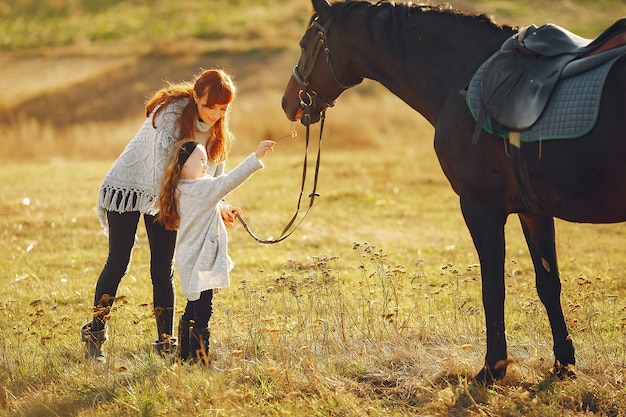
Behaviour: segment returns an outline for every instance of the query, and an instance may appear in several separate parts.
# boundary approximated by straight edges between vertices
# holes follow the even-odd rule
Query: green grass
[[[268,47],[274,42],[277,47],[286,47],[285,35],[290,30],[302,28],[307,18],[305,3],[291,2],[287,4],[273,0],[260,0],[250,1],[228,0],[194,1],[163,0],[156,3],[142,0],[136,1],[61,0],[52,2],[45,0],[21,0],[0,2],[0,49],[11,50],[97,44],[155,44],[168,39],[194,38],[216,42],[223,39],[240,44],[246,43]],[[258,25],[250,24],[258,21]]]

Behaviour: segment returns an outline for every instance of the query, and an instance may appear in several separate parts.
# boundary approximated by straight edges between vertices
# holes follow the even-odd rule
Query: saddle
[[[524,131],[532,126],[540,117],[566,67],[577,68],[578,72],[587,71],[614,58],[614,54],[601,53],[626,44],[626,17],[617,21],[594,40],[583,38],[565,29],[553,24],[547,24],[540,27],[532,25],[522,29],[504,43],[499,50],[483,65],[480,89],[484,109],[480,113],[473,141],[477,141],[486,113],[495,122],[512,132]],[[583,58],[588,58],[581,61],[584,65],[567,65]],[[597,59],[588,59],[598,54]],[[567,76],[572,75],[570,70]]]

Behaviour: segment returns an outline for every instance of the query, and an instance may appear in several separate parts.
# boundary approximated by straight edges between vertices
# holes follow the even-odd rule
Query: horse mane
[[[430,11],[457,16],[461,16],[481,23],[490,24],[499,28],[503,27],[496,23],[492,16],[484,13],[477,14],[469,13],[453,8],[449,3],[445,3],[436,5],[413,4],[409,0],[409,4],[403,4],[400,6],[406,6],[410,14],[412,9],[419,9],[420,12],[426,12]],[[394,4],[394,1],[380,1],[377,3],[389,3]]]
[[[430,4],[414,3],[410,0],[406,3],[397,3],[392,0],[381,0],[374,2],[367,0],[346,0],[333,3],[338,18],[342,18],[345,14],[350,12],[353,8],[373,6],[376,7],[390,7],[396,10],[401,14],[410,17],[412,11],[416,10],[419,12],[434,12],[451,15],[458,17],[466,18],[493,25],[499,28],[503,27],[495,22],[492,16],[483,13],[479,14],[468,13],[454,8],[448,3],[434,5]]]
[[[436,14],[446,18],[453,18],[460,22],[465,21],[477,23],[490,27],[498,31],[512,29],[511,27],[497,24],[492,16],[483,13],[479,14],[468,13],[454,8],[448,3],[436,5],[417,3],[397,3],[392,0],[379,0],[375,2],[368,0],[345,0],[332,3],[333,21],[340,22],[355,9],[366,8],[365,22],[372,40],[387,42],[387,49],[396,51],[399,58],[404,61],[405,55],[408,45],[405,44],[405,31],[414,24],[414,20],[421,14],[430,13]],[[311,23],[316,17],[315,13],[311,18]]]

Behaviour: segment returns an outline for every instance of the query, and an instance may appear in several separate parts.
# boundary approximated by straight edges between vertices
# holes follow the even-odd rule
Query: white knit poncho
[[[153,112],[145,121],[137,133],[114,163],[102,182],[99,192],[97,214],[104,231],[108,233],[107,211],[114,211],[120,213],[138,211],[144,214],[155,215],[158,211],[158,195],[170,145],[180,138],[180,127],[179,120],[188,99],[184,98],[172,102],[157,116],[153,127]],[[195,130],[195,139],[204,144],[208,138],[210,126],[198,121]],[[209,171],[212,175],[219,175],[223,173],[224,168],[223,164],[214,165],[210,164]]]

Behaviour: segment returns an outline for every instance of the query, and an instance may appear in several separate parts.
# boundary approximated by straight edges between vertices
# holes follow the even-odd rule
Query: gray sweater
[[[180,218],[179,228],[177,238],[175,259],[180,279],[182,293],[191,302],[198,299],[202,291],[229,286],[229,272],[234,266],[228,254],[228,240],[227,231],[219,210],[220,201],[244,182],[255,172],[264,166],[257,156],[253,153],[229,173],[214,177],[208,175],[199,179],[182,179],[177,187]]]

